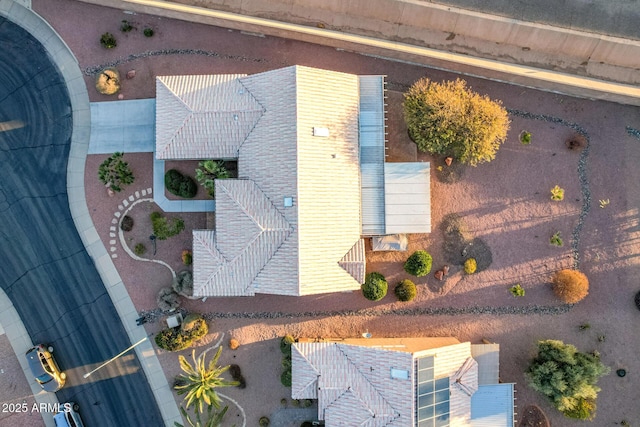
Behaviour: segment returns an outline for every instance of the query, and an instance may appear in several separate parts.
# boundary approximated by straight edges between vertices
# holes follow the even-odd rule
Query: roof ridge
[[[301,350],[296,346],[294,345],[297,343],[293,343],[292,348],[295,348],[295,350],[299,357],[301,357],[311,369],[315,372],[316,376],[316,378],[312,380],[300,388],[300,392],[306,389],[314,383],[317,383],[318,379],[319,376],[320,378],[320,373],[316,368]]]
[[[349,363],[375,392],[378,398],[383,402],[386,407],[390,408],[392,412],[388,414],[379,414],[382,416],[390,416],[395,419],[400,415],[378,390],[377,388],[366,376],[351,359],[346,351],[342,347],[347,347],[347,344],[334,343],[334,344],[339,352],[343,354],[345,361],[346,359]],[[347,389],[354,390],[350,385]],[[352,392],[355,397],[355,393],[353,390]]]

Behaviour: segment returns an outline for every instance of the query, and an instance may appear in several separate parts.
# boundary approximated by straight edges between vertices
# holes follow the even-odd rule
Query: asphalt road
[[[99,276],[78,235],[69,210],[66,189],[66,169],[72,125],[70,101],[63,81],[40,44],[23,29],[0,17],[0,177],[0,257],[2,261],[0,284],[14,304],[34,343],[45,343],[54,346],[54,354],[59,365],[68,374],[67,385],[57,393],[60,402],[74,401],[80,404],[80,412],[87,425],[110,427],[162,426],[163,422],[147,380],[133,351],[85,379],[81,376],[132,345]]]

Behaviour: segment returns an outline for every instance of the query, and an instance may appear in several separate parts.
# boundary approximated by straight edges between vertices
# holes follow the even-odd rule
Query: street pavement
[[[0,75],[4,76],[0,90],[0,162],[3,174],[0,184],[0,256],[3,260],[1,286],[13,303],[34,343],[45,343],[54,346],[56,361],[67,374],[67,385],[57,393],[60,402],[71,401],[78,402],[87,425],[112,426],[159,426],[164,424],[146,377],[135,354],[130,352],[84,379],[82,375],[92,370],[130,346],[127,334],[100,277],[79,236],[70,213],[67,192],[67,163],[72,126],[71,103],[63,80],[40,43],[20,27],[0,17]]]
[[[430,0],[430,2],[448,5],[494,15],[502,16],[530,22],[542,23],[575,30],[602,34],[640,40],[640,28],[638,24],[640,17],[640,3],[636,0],[492,0]]]

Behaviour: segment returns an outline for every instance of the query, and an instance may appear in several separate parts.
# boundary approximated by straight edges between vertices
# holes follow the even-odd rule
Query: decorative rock
[[[443,266],[442,270],[444,275],[447,275],[450,269],[448,265],[444,265],[446,266]]]
[[[107,193],[109,197],[113,197],[115,194],[115,193],[111,188],[107,188]]]
[[[445,159],[445,163],[447,166],[451,166],[453,159],[452,157],[448,157],[446,158]]]
[[[132,79],[134,78],[136,74],[136,70],[134,69],[127,72],[126,77],[128,79]]]
[[[118,98],[119,100],[123,100],[124,99],[124,95],[122,94],[118,94]]]
[[[443,279],[444,273],[442,270],[439,270],[434,273],[434,277],[437,278],[435,279],[441,281]]]

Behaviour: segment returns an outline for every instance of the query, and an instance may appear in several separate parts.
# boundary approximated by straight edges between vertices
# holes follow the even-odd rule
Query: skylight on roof
[[[313,127],[313,136],[320,137],[328,137],[329,135],[329,129],[325,127]]]
[[[448,377],[437,379],[434,378],[434,356],[426,356],[417,360],[416,387],[416,405],[417,411],[416,418],[418,427],[448,427],[450,415],[449,412],[450,408],[449,401],[450,397]]]
[[[391,378],[394,379],[401,379],[408,380],[409,378],[409,371],[407,370],[391,368]]]

